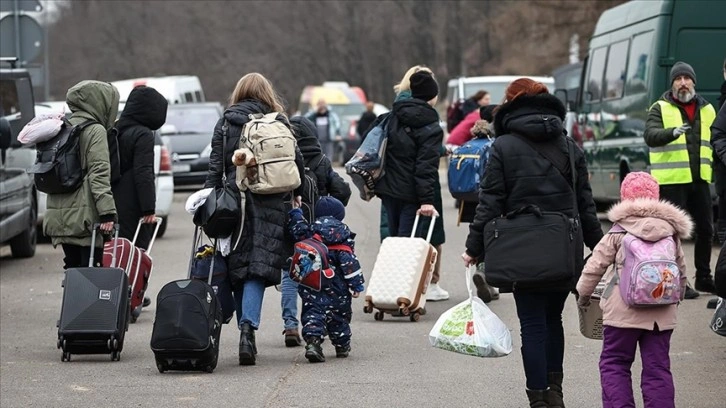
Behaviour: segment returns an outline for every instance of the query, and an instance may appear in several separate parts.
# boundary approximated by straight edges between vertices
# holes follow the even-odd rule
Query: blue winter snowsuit
[[[326,216],[317,218],[313,224],[309,226],[300,209],[293,209],[290,213],[289,229],[296,241],[309,238],[316,234],[320,236],[324,244],[331,245],[342,244],[350,247],[351,251],[329,249],[328,257],[330,266],[335,272],[332,278],[323,277],[320,292],[299,284],[298,291],[303,302],[301,320],[303,326],[302,333],[304,339],[318,338],[322,341],[323,337],[328,334],[333,345],[338,349],[349,349],[351,335],[350,324],[352,315],[351,302],[351,291],[362,293],[364,289],[364,280],[358,259],[353,252],[355,234],[350,231],[347,225],[333,217]]]

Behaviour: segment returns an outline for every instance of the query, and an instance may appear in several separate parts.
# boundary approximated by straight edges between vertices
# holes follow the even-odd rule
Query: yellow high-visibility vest
[[[686,134],[684,133],[674,141],[662,147],[650,148],[649,154],[651,169],[651,175],[657,180],[660,185],[680,184],[691,183],[693,179],[690,166]],[[715,110],[711,104],[707,104],[700,109],[700,178],[710,184],[712,177],[712,148],[710,144],[711,134],[710,127],[716,116]],[[660,104],[663,124],[664,129],[680,127],[684,124],[680,109],[669,102],[661,100],[655,103]]]

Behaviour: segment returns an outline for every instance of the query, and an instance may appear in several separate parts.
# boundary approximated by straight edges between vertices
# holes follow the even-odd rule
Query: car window
[[[195,133],[211,133],[220,117],[220,114],[216,108],[212,106],[207,107],[203,106],[191,108],[175,108],[170,104],[167,114],[166,124],[173,125],[177,132],[182,134]]]
[[[487,83],[479,82],[469,82],[464,85],[464,93],[465,98],[469,98],[480,90],[486,90],[490,95],[492,104],[499,104],[503,101],[506,89],[510,82],[485,82]]]
[[[0,83],[0,107],[3,111],[0,111],[0,116],[6,116],[16,114],[21,110],[18,95],[16,84],[14,80],[2,80]]]
[[[626,83],[626,95],[632,95],[647,92],[647,77],[651,61],[649,59],[653,41],[653,31],[650,31],[633,37],[629,58]]]
[[[607,50],[607,46],[594,50],[590,59],[590,65],[587,80],[587,85],[586,89],[589,94],[585,95],[585,101],[599,101],[602,95],[601,94],[603,75],[605,65],[605,61]]]
[[[626,72],[627,53],[629,44],[629,40],[625,40],[611,45],[609,49],[606,69],[605,74],[605,90],[604,99],[621,98],[623,95]]]
[[[363,104],[339,104],[335,105],[333,104],[329,104],[331,111],[335,112],[339,117],[348,116],[352,116],[359,117],[366,109]]]

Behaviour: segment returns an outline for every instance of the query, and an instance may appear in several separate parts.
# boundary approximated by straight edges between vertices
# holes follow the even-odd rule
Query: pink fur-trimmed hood
[[[629,232],[644,239],[651,241],[657,240],[670,235],[677,234],[679,238],[684,239],[690,237],[693,227],[693,223],[689,215],[684,211],[664,200],[657,201],[652,199],[641,198],[634,200],[625,200],[613,206],[608,212],[608,219],[614,223],[617,223]]]

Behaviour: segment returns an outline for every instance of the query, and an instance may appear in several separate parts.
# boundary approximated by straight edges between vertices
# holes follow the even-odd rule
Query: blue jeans
[[[522,346],[521,350],[526,379],[526,387],[532,390],[543,390],[548,388],[547,373],[552,372],[563,372],[564,344],[564,332],[562,324],[562,312],[569,292],[565,291],[539,292],[520,292],[514,291],[514,297],[521,329]]]
[[[298,329],[299,323],[297,316],[298,314],[298,283],[291,279],[287,271],[283,270],[282,272],[281,291],[281,301],[282,317],[284,324],[284,329]]]
[[[248,323],[256,330],[260,327],[261,311],[265,289],[265,282],[260,279],[251,279],[244,282],[242,289],[234,292],[234,296],[236,305],[236,315],[240,326],[244,323]]]
[[[387,214],[388,222],[388,230],[389,236],[398,237],[409,237],[413,229],[416,213],[419,208],[416,204],[404,202],[395,198],[387,196],[382,196],[382,203]]]

